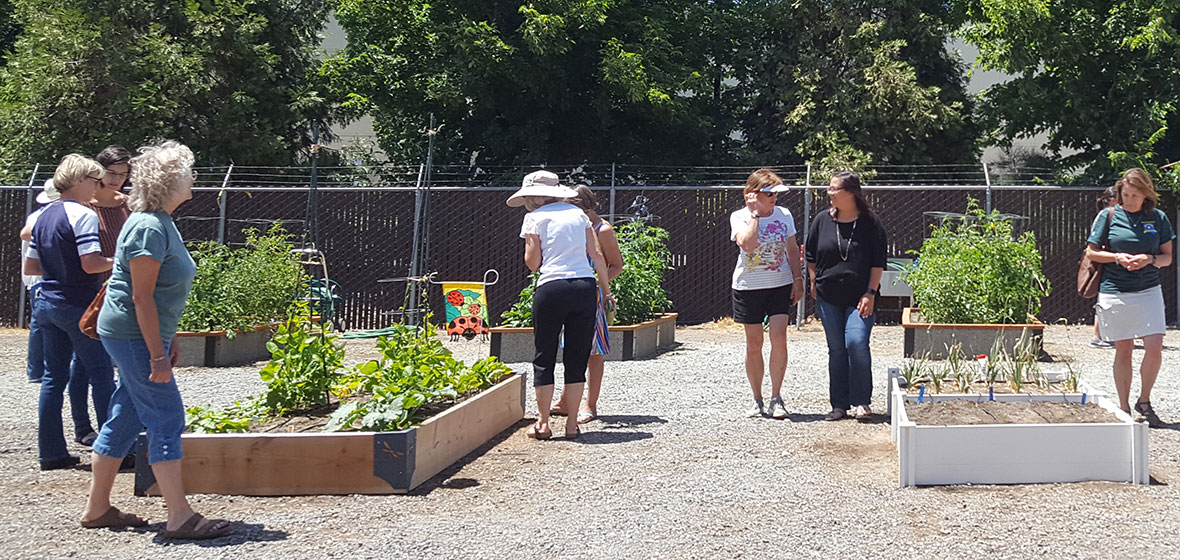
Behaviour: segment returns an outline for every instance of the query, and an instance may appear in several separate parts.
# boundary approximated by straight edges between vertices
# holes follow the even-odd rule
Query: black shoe
[[[1144,417],[1149,427],[1156,428],[1164,426],[1164,423],[1155,412],[1149,401],[1143,401],[1135,404],[1134,407],[1135,412],[1139,413],[1142,417]]]
[[[42,377],[37,377],[33,378],[31,377],[27,379],[29,383],[38,384],[42,383]]]
[[[123,458],[119,468],[119,472],[130,471],[134,471],[136,463],[136,457],[133,453]]]
[[[57,459],[45,461],[40,461],[40,470],[44,471],[68,468],[76,465],[80,463],[80,459],[78,456],[68,455],[69,456]]]
[[[91,447],[99,435],[95,431],[91,431],[84,435],[75,437],[75,441],[80,444],[87,447]]]

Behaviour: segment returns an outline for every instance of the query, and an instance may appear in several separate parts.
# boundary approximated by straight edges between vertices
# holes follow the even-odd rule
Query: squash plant
[[[966,219],[947,218],[935,228],[919,250],[909,252],[917,256],[906,277],[924,320],[935,323],[966,323],[1003,324],[1026,323],[1029,315],[1035,315],[1041,310],[1041,299],[1049,295],[1051,288],[1048,278],[1043,274],[1041,259],[1033,232],[1025,232],[1014,238],[1011,222],[999,218],[999,212],[985,213],[974,199],[969,199]]]
[[[663,286],[664,272],[671,269],[671,252],[667,247],[668,231],[638,220],[615,227],[624,266],[623,270],[611,283],[611,290],[618,304],[615,324],[637,324],[652,319],[658,314],[669,310],[672,305]],[[537,275],[533,274],[518,300],[511,308],[502,314],[503,325],[513,327],[532,327],[531,313],[532,297]]]
[[[342,380],[337,392],[343,397],[358,397],[343,404],[332,414],[325,431],[359,430],[388,431],[404,429],[421,422],[431,406],[485,389],[511,373],[510,369],[494,357],[485,358],[469,366],[454,358],[438,339],[432,329],[396,324],[389,335],[378,338],[376,346],[382,357],[359,365]]]

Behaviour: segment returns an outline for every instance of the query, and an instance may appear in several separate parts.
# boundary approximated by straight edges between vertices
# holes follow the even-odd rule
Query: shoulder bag
[[[1103,263],[1096,263],[1087,258],[1084,250],[1079,265],[1077,280],[1077,293],[1084,298],[1092,298],[1097,296],[1099,292],[1099,287],[1102,277]],[[1103,237],[1102,248],[1107,249],[1112,221],[1113,209],[1107,209],[1106,229]]]
[[[81,331],[89,337],[98,341],[97,325],[98,317],[105,297],[107,285],[104,283],[96,296],[92,301],[84,312],[78,324]]]

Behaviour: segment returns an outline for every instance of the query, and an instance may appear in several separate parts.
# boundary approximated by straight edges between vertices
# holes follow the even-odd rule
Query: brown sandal
[[[171,531],[166,530],[160,533],[161,538],[176,540],[202,540],[216,538],[228,535],[230,531],[230,524],[227,520],[210,519],[202,526],[200,522],[206,520],[200,513],[193,513],[178,529]]]
[[[80,521],[81,526],[85,528],[108,528],[131,527],[139,527],[146,526],[148,522],[136,515],[122,512],[113,506],[102,515],[92,520],[87,521],[85,520]]]
[[[539,440],[549,440],[552,436],[552,431],[548,430],[542,431],[538,429],[538,425],[534,423],[526,432],[527,437]]]

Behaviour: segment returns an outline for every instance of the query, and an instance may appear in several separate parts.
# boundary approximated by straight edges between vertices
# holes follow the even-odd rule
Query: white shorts
[[[1165,318],[1165,308],[1161,286],[1157,286],[1138,292],[1112,294],[1100,293],[1095,307],[1101,338],[1106,341],[1116,341],[1133,339],[1151,335],[1164,334],[1166,329]]]

